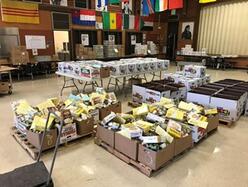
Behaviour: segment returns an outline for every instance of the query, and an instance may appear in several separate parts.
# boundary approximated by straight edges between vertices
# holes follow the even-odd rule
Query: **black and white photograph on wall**
[[[67,6],[67,0],[50,0],[50,4],[52,5],[63,6]]]
[[[132,14],[132,0],[122,0],[122,13],[127,14]]]
[[[89,44],[89,35],[87,34],[81,34],[81,42],[83,46],[88,46]]]
[[[182,31],[181,38],[184,40],[192,40],[193,38],[194,26],[194,22],[183,22],[182,25]]]
[[[114,45],[115,43],[115,35],[109,35],[108,38],[109,44],[110,44]]]
[[[136,35],[131,35],[131,45],[136,45]]]

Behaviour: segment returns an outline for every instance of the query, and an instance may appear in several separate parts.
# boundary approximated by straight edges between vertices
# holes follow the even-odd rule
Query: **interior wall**
[[[248,1],[234,0],[236,1],[232,1],[223,3],[215,4],[211,6],[206,6],[201,9],[200,18],[199,32],[198,39],[198,49],[207,48],[209,54],[214,54],[237,55],[248,55],[248,26],[247,22],[248,14]]]

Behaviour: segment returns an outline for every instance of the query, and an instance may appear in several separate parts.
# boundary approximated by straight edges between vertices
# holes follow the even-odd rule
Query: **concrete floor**
[[[206,186],[231,187],[235,186],[244,187],[248,186],[248,148],[247,144],[248,140],[248,117],[241,117],[241,119],[231,128],[221,126],[217,132],[212,135],[186,154],[176,161],[164,168],[151,178],[147,177],[101,148],[94,144],[92,138],[85,138],[60,148],[58,154],[54,169],[53,178],[56,186],[62,187],[75,186],[100,186],[104,187],[117,186],[140,186],[144,187],[149,186],[164,186],[187,186],[191,187],[198,186]],[[45,78],[34,80],[18,82],[14,84],[14,91],[11,96],[5,95],[0,95],[0,173],[8,172],[13,169],[33,162],[33,161],[11,136],[9,130],[13,123],[13,116],[10,104],[14,101],[20,99],[25,99],[33,104],[37,104],[50,97],[58,96],[62,83],[62,79],[52,75],[50,78]],[[248,74],[242,70],[224,71],[208,70],[207,72],[212,76],[212,80],[217,80],[227,78],[233,78],[237,79],[248,80]],[[51,161],[51,152],[43,154],[42,159],[49,168]],[[131,97],[127,98],[120,96],[119,97],[123,102],[123,112],[128,111],[127,100],[131,100]],[[171,67],[168,72],[174,72],[176,67]],[[66,97],[70,92],[70,89],[63,93]]]

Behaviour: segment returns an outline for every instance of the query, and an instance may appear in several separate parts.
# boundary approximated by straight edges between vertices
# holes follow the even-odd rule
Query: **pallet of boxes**
[[[230,125],[238,120],[243,113],[247,115],[247,105],[248,83],[243,81],[230,79],[226,79],[211,83],[210,83],[192,90],[187,93],[187,101],[192,102],[196,102],[205,106],[217,108],[220,115],[220,122],[226,125]]]
[[[194,144],[198,142],[209,133],[212,132],[218,128],[218,115],[216,109],[206,109],[202,106],[191,103],[181,102],[177,106],[172,99],[161,98],[161,101],[151,104],[143,104],[142,106],[135,108],[130,112],[126,114],[120,113],[112,113],[104,118],[97,127],[97,132],[95,140],[95,143],[103,147],[108,151],[125,162],[131,165],[149,177],[155,172],[169,163],[179,156],[191,149]]]
[[[117,100],[114,93],[107,93],[103,90],[100,92],[95,92],[89,95],[85,94],[71,95],[64,101],[54,98],[50,99],[35,106],[31,106],[27,101],[21,100],[13,103],[12,105],[14,113],[14,122],[15,126],[11,128],[11,134],[26,152],[35,160],[37,159],[39,150],[45,151],[54,147],[58,135],[57,124],[60,121],[56,121],[54,116],[52,114],[48,120],[48,108],[53,107],[59,117],[62,112],[66,113],[67,118],[65,119],[60,140],[60,145],[94,133],[94,126],[100,120],[112,112],[121,112],[121,104]],[[48,131],[44,141],[43,147],[41,147],[41,140],[45,126],[47,119],[48,121]]]

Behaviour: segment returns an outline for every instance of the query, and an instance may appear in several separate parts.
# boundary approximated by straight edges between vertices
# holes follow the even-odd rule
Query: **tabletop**
[[[15,68],[7,66],[0,66],[0,73],[3,72],[8,72],[13,70],[17,70],[17,68]]]

